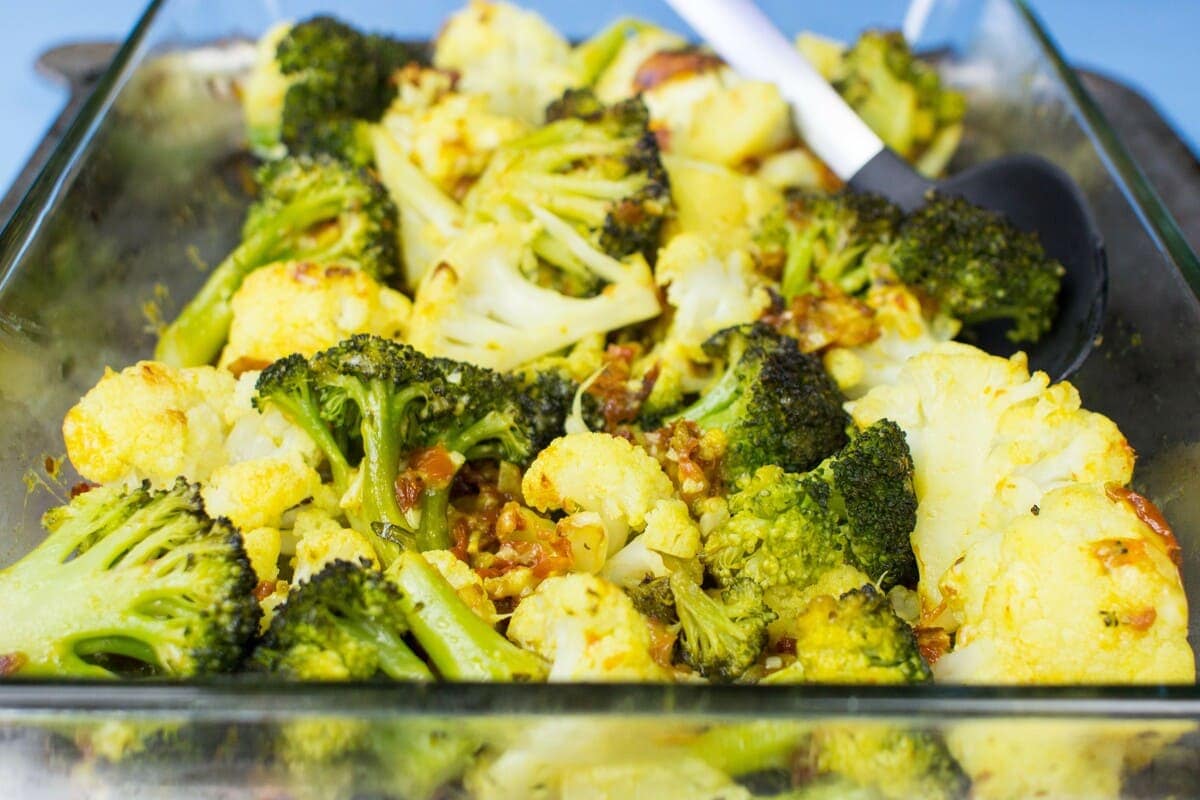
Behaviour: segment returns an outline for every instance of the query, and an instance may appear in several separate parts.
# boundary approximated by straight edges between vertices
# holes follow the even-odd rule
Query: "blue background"
[[[1097,70],[1137,88],[1150,98],[1195,150],[1200,142],[1200,91],[1196,90],[1200,67],[1200,50],[1195,41],[1200,27],[1200,3],[1195,0],[1032,0],[1034,7],[1071,61]],[[147,0],[35,0],[0,15],[0,143],[0,194],[10,183],[64,102],[64,91],[36,74],[32,66],[38,54],[54,44],[83,39],[120,39],[127,35]],[[863,5],[878,9],[877,21],[900,20],[907,4],[901,0],[877,0]],[[585,14],[590,19],[606,5],[618,9],[622,3],[589,2]],[[405,6],[404,0],[386,0],[400,12]],[[814,13],[819,13],[823,3],[811,0]],[[16,4],[18,0],[6,0],[0,7]],[[558,18],[568,17],[570,12],[562,11]]]

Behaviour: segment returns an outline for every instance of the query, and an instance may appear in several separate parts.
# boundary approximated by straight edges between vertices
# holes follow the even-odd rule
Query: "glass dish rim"
[[[407,713],[434,715],[532,715],[545,714],[646,716],[666,713],[696,717],[913,717],[930,719],[1012,717],[1138,719],[1200,719],[1200,685],[1057,686],[973,685],[863,686],[859,685],[731,686],[692,684],[549,683],[545,684],[463,683],[284,683],[254,676],[220,676],[186,681],[98,681],[12,678],[0,682],[0,715],[77,714],[186,715],[192,718],[223,720],[303,715],[368,716]],[[134,68],[156,18],[170,0],[151,0],[0,233],[0,295],[86,155],[86,149]],[[1084,128],[1151,237],[1200,298],[1200,262],[1176,222],[1025,0],[1002,0],[1018,11],[1066,89]]]

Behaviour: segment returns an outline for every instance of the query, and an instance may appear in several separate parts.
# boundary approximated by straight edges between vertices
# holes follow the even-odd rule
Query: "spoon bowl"
[[[1032,369],[1043,370],[1055,381],[1071,376],[1086,359],[1100,332],[1107,298],[1107,264],[1102,237],[1079,187],[1063,170],[1043,158],[1025,154],[1002,157],[971,167],[935,184],[921,176],[873,132],[763,14],[752,0],[668,0],[671,6],[737,71],[749,78],[773,82],[791,104],[796,127],[808,146],[852,189],[882,194],[908,212],[922,206],[930,190],[965,199],[968,203],[1003,214],[1014,227],[1036,234],[1047,254],[1065,266],[1054,325],[1037,342],[1015,345],[1004,335],[1008,325],[998,322],[972,326],[960,337],[1000,356],[1025,349]]]

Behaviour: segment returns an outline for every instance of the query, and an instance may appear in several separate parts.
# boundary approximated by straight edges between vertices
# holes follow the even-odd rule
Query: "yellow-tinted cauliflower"
[[[879,335],[858,347],[831,347],[823,356],[825,367],[846,396],[854,400],[877,386],[894,383],[901,368],[909,359],[955,337],[961,326],[957,321],[947,317],[926,318],[919,299],[903,285],[883,285],[871,287],[863,301],[873,315],[870,322]]]
[[[1131,504],[1132,495],[1094,483],[1069,485],[1047,493],[1037,502],[1037,514],[1028,509],[999,531],[979,540],[951,569],[941,584],[950,615],[959,621],[953,651],[935,663],[938,679],[967,683],[1065,684],[1084,683],[1192,683],[1195,677],[1193,652],[1187,641],[1187,605],[1177,564],[1171,558],[1176,543],[1151,529]]]
[[[619,587],[599,577],[585,573],[573,574],[548,578],[540,584],[533,594],[521,601],[511,617],[507,631],[509,639],[551,661],[549,681],[660,681],[669,679],[669,673],[657,664],[651,655],[651,635],[646,621]]]
[[[232,300],[233,319],[227,343],[218,365],[237,373],[250,369],[262,369],[279,358],[294,353],[310,356],[355,334],[364,333],[390,338],[401,338],[406,330],[411,304],[404,295],[380,284],[363,271],[337,265],[321,265],[305,262],[281,262],[255,271],[248,275]]]
[[[939,607],[942,597],[939,586],[948,569],[976,541],[1003,528],[1013,518],[1026,513],[1054,488],[1078,482],[1127,484],[1132,474],[1133,452],[1115,425],[1106,417],[1081,409],[1078,392],[1067,382],[1051,386],[1045,373],[1029,374],[1023,353],[1006,360],[961,343],[941,343],[904,363],[892,385],[879,386],[847,407],[860,429],[886,417],[904,429],[914,462],[914,486],[919,505],[912,542],[920,570],[920,591],[926,623],[955,627]]]
[[[493,626],[500,619],[495,606],[485,587],[483,580],[471,567],[452,552],[447,550],[429,550],[422,553],[424,557],[454,589],[460,599],[480,617]]]
[[[681,233],[670,240],[660,253],[655,270],[656,282],[665,288],[666,299],[673,311],[664,347],[678,346],[686,357],[703,361],[707,359],[702,350],[703,343],[718,330],[755,321],[772,302],[763,282],[756,274],[753,261],[747,252],[737,248],[724,253],[711,238],[697,233]]]
[[[331,562],[339,560],[355,563],[366,560],[378,566],[378,561],[373,546],[362,534],[345,527],[323,510],[312,508],[297,512],[292,532],[295,539],[295,552],[292,582],[296,584],[305,582],[318,573]]]
[[[577,81],[571,58],[571,48],[567,40],[536,13],[502,2],[473,0],[468,6],[450,17],[437,37],[433,58],[435,67],[458,72],[461,91],[486,95],[492,111],[536,124],[544,123],[544,108]]]
[[[517,119],[490,111],[487,96],[453,91],[453,75],[413,65],[398,73],[398,95],[381,120],[381,125],[409,156],[410,160],[448,196],[458,196],[484,170],[494,150],[500,145],[525,133],[529,127]]]
[[[623,439],[604,433],[588,432],[568,435],[555,440],[537,456],[524,475],[522,489],[526,503],[539,511],[562,510],[570,514],[582,511],[597,512],[604,523],[608,534],[607,551],[610,556],[624,546],[630,530],[639,531],[645,527],[647,514],[661,501],[674,498],[673,485],[658,462],[644,450]]]
[[[318,460],[316,448],[306,435],[273,409],[260,414],[251,404],[257,372],[246,372],[240,380],[212,367],[175,368],[156,362],[141,362],[118,373],[109,370],[65,417],[62,429],[69,459],[83,478],[98,483],[151,481],[156,487],[170,486],[178,475],[199,483],[209,514],[228,517],[238,528],[279,527],[281,514],[319,490],[320,481],[314,467]]]

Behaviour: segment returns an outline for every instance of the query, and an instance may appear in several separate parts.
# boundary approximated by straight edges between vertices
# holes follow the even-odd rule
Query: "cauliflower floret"
[[[654,127],[663,131],[664,150],[719,164],[735,166],[780,150],[796,139],[789,108],[775,84],[745,80],[711,54],[700,51],[683,49],[686,43],[675,34],[649,28],[630,38],[597,83],[597,93],[609,103],[640,93],[646,103]]]
[[[669,674],[650,656],[651,638],[647,622],[634,607],[628,596],[617,586],[596,576],[584,573],[546,578],[532,594],[521,602],[511,617],[507,633],[509,639],[551,661],[549,681],[611,681],[638,680],[659,681],[669,679]]]
[[[950,614],[959,620],[954,650],[934,663],[938,679],[964,683],[1070,684],[1085,683],[1193,683],[1195,658],[1187,640],[1187,605],[1178,567],[1171,557],[1177,546],[1174,540],[1151,529],[1139,516],[1124,492],[1091,483],[1062,487],[1041,496],[1034,511],[1027,510],[996,534],[977,541],[949,571],[941,586]]]
[[[316,470],[293,453],[281,456],[272,456],[225,464],[215,469],[202,486],[201,493],[207,511],[210,515],[227,517],[239,530],[248,530],[268,526],[279,526],[285,512],[311,497],[321,485],[321,479]]]
[[[462,91],[486,95],[493,112],[518,118],[531,125],[542,124],[546,105],[578,82],[572,65],[570,43],[537,14],[506,3],[472,0],[469,6],[449,18],[436,41],[433,62],[436,67],[457,72],[460,76],[458,86]]]
[[[1156,724],[1106,723],[1096,720],[1059,720],[1009,721],[993,720],[956,724],[945,733],[948,747],[971,781],[971,797],[980,800],[1022,800],[1033,797],[1056,798],[1063,800],[1096,800],[1121,797],[1122,777],[1144,765],[1156,751],[1192,726],[1187,723],[1162,723]]]
[[[662,160],[669,177],[675,209],[675,217],[668,232],[692,232],[701,234],[731,250],[751,246],[753,233],[760,228],[764,219],[784,201],[780,190],[760,178],[741,173],[727,167],[677,155],[663,154]]]
[[[305,433],[272,408],[261,413],[251,404],[258,372],[246,372],[238,380],[225,371],[208,367],[176,368],[157,362],[141,362],[118,373],[108,369],[99,382],[67,413],[62,428],[69,458],[83,478],[98,483],[151,481],[156,487],[168,486],[179,476],[204,484],[220,466],[261,458],[295,457],[311,466],[319,462],[318,448]]]
[[[424,353],[463,360],[499,370],[508,370],[569,346],[589,336],[655,317],[661,312],[649,265],[637,254],[624,263],[605,257],[610,271],[601,276],[610,282],[598,296],[572,297],[530,281],[522,266],[532,266],[534,255],[530,245],[538,230],[537,224],[476,224],[454,240],[438,259],[438,265],[426,274],[417,293],[408,341]]]
[[[210,367],[178,369],[156,362],[142,361],[117,373],[108,368],[98,383],[66,414],[62,431],[70,461],[84,479],[98,483],[151,481],[156,487],[167,487],[180,475],[194,481],[206,481],[214,469],[228,461],[223,446],[228,429],[226,421],[229,404],[234,393],[235,379],[227,373]]]
[[[276,581],[279,575],[278,564],[282,543],[282,536],[279,528],[269,527],[261,527],[247,530],[243,533],[243,545],[254,572],[260,583]]]
[[[874,313],[873,322],[879,333],[878,337],[863,345],[850,348],[833,347],[825,352],[824,361],[827,370],[848,398],[857,399],[876,386],[894,383],[903,364],[910,358],[954,337],[961,327],[957,320],[942,315],[931,320],[925,318],[919,299],[903,285],[879,285],[870,289],[864,302]]]
[[[647,514],[661,501],[673,499],[673,485],[658,462],[644,450],[623,439],[605,433],[588,432],[573,434],[556,439],[538,455],[523,477],[522,490],[526,503],[539,511],[562,510],[570,514],[589,510],[599,514],[604,523],[608,537],[606,552],[609,557],[624,546],[631,529],[639,531],[645,527]]]
[[[669,499],[658,502],[645,518],[645,530],[609,559],[602,572],[605,578],[623,587],[634,587],[648,577],[660,577],[668,575],[671,571],[663,559],[663,555],[682,560],[694,558],[700,550],[701,536],[699,527],[691,517],[686,503],[678,499]]]
[[[453,553],[447,550],[431,550],[421,553],[425,558],[455,590],[459,597],[481,618],[491,625],[495,624],[499,618],[494,603],[487,593],[482,578]]]
[[[403,337],[412,305],[404,295],[380,284],[363,271],[335,265],[325,266],[304,262],[282,262],[251,272],[231,300],[233,318],[227,343],[217,366],[239,373],[249,369],[262,369],[277,359],[292,353],[310,356],[357,333],[367,333],[388,338]]]
[[[1132,474],[1133,452],[1111,420],[1082,409],[1077,391],[1067,382],[1051,386],[1045,373],[1029,374],[1024,353],[1005,360],[962,343],[942,343],[904,363],[893,385],[880,386],[846,406],[860,429],[886,417],[904,429],[914,462],[914,486],[919,504],[912,542],[920,570],[919,588],[925,624],[953,626],[953,620],[944,620],[940,583],[949,568],[974,542],[1039,504],[1047,491],[1076,482],[1127,484]]]
[[[381,120],[381,125],[417,166],[449,196],[457,196],[487,165],[493,151],[502,144],[525,133],[529,127],[518,119],[490,112],[486,96],[452,91],[452,75],[414,66],[399,73],[400,88],[396,99]],[[425,87],[435,84],[431,91]]]
[[[297,513],[292,531],[295,540],[295,552],[292,582],[296,584],[303,583],[318,573],[330,562],[340,560],[356,563],[364,559],[378,567],[379,563],[373,546],[363,535],[349,528],[345,528],[326,512],[318,509],[304,509]]]
[[[678,344],[686,356],[694,360],[706,360],[701,345],[713,334],[722,329],[756,320],[771,303],[770,295],[755,275],[753,259],[739,248],[722,254],[710,239],[698,233],[684,233],[672,238],[660,254],[656,266],[655,277],[660,286],[666,286],[666,298],[674,310],[666,341]]]

